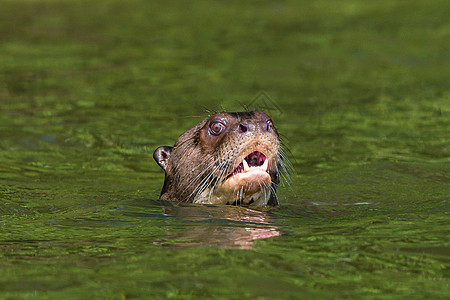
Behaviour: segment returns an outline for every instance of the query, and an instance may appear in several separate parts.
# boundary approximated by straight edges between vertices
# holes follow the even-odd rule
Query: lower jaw
[[[250,168],[252,170],[236,174],[230,177],[223,182],[213,187],[208,188],[194,199],[193,203],[206,204],[237,204],[261,206],[266,205],[270,197],[271,176],[265,171],[258,168]]]
[[[266,205],[269,200],[270,196],[270,189],[259,189],[254,192],[245,191],[247,192],[238,193],[237,191],[226,189],[219,187],[212,190],[209,188],[207,189],[201,194],[194,199],[193,203],[199,204],[203,204],[238,205],[243,205],[262,206]]]
[[[234,199],[233,198],[234,202],[228,202],[225,204],[234,205],[243,205],[258,206],[262,206],[267,205],[268,201],[270,197],[270,192],[268,191],[260,191],[250,194],[246,194]]]

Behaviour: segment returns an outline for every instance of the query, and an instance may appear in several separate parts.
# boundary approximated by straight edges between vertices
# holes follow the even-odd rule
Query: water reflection
[[[204,206],[191,205],[187,206],[165,206],[164,211],[165,216],[176,218],[177,222],[170,218],[168,221],[171,225],[167,226],[168,234],[167,239],[161,244],[167,247],[179,247],[208,246],[224,248],[245,249],[251,249],[257,240],[275,237],[281,235],[280,229],[272,223],[273,221],[267,212],[255,210],[243,207],[225,206]]]

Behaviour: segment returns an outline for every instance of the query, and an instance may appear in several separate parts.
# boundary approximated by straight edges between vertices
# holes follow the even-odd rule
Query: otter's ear
[[[161,146],[156,149],[153,154],[153,157],[160,167],[165,170],[167,166],[170,155],[173,148],[174,147],[165,146]]]

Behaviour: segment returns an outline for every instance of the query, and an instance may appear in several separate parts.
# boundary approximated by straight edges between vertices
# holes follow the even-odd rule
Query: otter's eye
[[[220,135],[225,129],[226,128],[225,125],[219,122],[215,122],[210,125],[210,133],[217,136],[218,135]]]
[[[271,131],[273,128],[273,124],[272,120],[268,120],[267,122],[266,129],[267,131]]]

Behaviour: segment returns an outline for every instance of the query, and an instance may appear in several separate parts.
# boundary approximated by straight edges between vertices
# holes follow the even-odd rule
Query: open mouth
[[[241,173],[252,171],[252,168],[257,168],[261,170],[266,172],[268,167],[268,161],[265,155],[262,153],[258,151],[254,151],[244,158],[243,160],[230,175],[231,176]]]
[[[254,151],[245,157],[233,171],[225,180],[222,185],[223,189],[227,189],[234,192],[236,191],[240,191],[246,194],[250,194],[260,192],[263,187],[268,187],[271,182],[271,177],[268,171],[269,160],[261,151]]]
[[[224,200],[225,203],[246,204],[250,204],[254,202],[259,202],[262,198],[267,204],[267,195],[269,195],[267,190],[270,186],[272,182],[272,178],[268,171],[269,169],[269,160],[266,155],[259,151],[254,151],[248,155],[240,162],[238,161],[235,163],[239,163],[235,169],[229,174],[215,191],[216,195]]]

